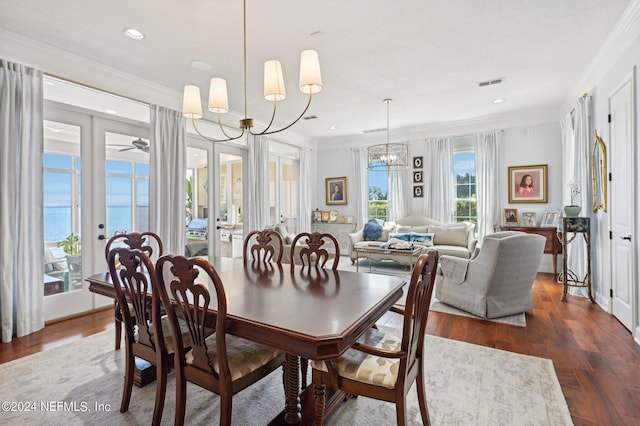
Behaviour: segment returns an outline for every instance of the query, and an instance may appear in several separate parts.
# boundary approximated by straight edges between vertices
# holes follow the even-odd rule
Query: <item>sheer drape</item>
[[[425,167],[424,177],[425,185],[424,197],[426,201],[425,208],[425,212],[426,216],[439,221],[446,222],[451,222],[453,219],[453,151],[451,139],[450,137],[426,139],[426,144],[427,150],[424,163]]]
[[[354,184],[352,192],[354,194],[353,198],[355,203],[355,219],[358,227],[362,227],[368,220],[369,215],[368,208],[369,197],[368,178],[368,170],[367,149],[363,147],[352,149],[352,161],[354,173]]]
[[[299,198],[297,232],[310,232],[312,229],[311,219],[312,211],[311,188],[311,150],[307,148],[300,148],[299,153]]]
[[[589,174],[590,144],[591,126],[590,122],[591,112],[591,96],[585,96],[577,100],[573,117],[568,116],[562,121],[563,149],[563,162],[564,166],[563,181],[564,193],[563,197],[564,205],[571,204],[570,190],[568,184],[572,179],[580,182],[580,193],[574,203],[582,206],[581,216],[589,216],[590,185]],[[567,248],[567,266],[579,277],[584,277],[586,273],[586,248],[584,244],[570,244]],[[580,289],[571,287],[570,291],[574,293],[585,293]]]
[[[495,227],[500,224],[500,204],[498,176],[497,173],[500,168],[498,162],[498,148],[500,135],[500,131],[481,133],[476,135],[474,148],[475,152],[476,183],[477,216],[478,220],[477,229],[479,242],[486,235],[494,232]]]
[[[3,342],[10,342],[15,328],[17,338],[44,328],[43,294],[44,253],[42,247],[44,238],[43,225],[43,106],[42,71],[4,60],[0,60],[0,198],[2,202],[0,206],[0,321]]]
[[[408,172],[407,169],[399,169],[397,170],[389,170],[388,175],[388,216],[390,221],[394,221],[405,216],[409,210],[407,206],[408,198],[406,195],[408,185],[406,184]]]
[[[149,195],[149,212],[150,230],[157,233],[162,239],[165,252],[170,253],[184,253],[186,194],[185,182],[186,178],[186,164],[185,122],[181,112],[156,105],[150,105],[151,118],[150,123],[150,172]]]
[[[243,225],[247,232],[254,230],[261,230],[268,224],[270,219],[269,210],[269,139],[265,136],[254,136],[250,135],[248,138],[248,166],[247,176],[248,182],[246,186],[248,192],[246,202],[250,209],[244,209],[243,216]]]

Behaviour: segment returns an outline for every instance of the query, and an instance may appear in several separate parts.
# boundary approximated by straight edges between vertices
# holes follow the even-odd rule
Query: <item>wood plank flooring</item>
[[[526,313],[527,327],[523,328],[434,312],[429,313],[428,330],[429,334],[499,349],[551,359],[553,363],[575,425],[640,425],[640,347],[634,342],[630,332],[623,327],[616,319],[586,299],[569,296],[567,302],[560,302],[561,286],[554,281],[552,275],[540,273],[533,287],[534,309]],[[108,329],[113,329],[113,309],[108,309],[48,325],[43,331],[0,345],[0,364],[57,346]],[[398,326],[398,316],[389,314],[380,321],[384,324]]]

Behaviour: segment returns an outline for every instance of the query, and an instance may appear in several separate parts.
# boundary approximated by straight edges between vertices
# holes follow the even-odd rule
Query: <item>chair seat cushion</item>
[[[163,334],[165,341],[166,348],[168,353],[171,354],[175,352],[175,346],[173,337],[171,331],[170,322],[168,316],[164,315],[161,319]],[[190,333],[186,324],[184,321],[179,319],[178,321],[180,328],[184,347],[187,348],[191,347],[191,342]],[[135,341],[138,337],[137,328],[138,327],[136,324]],[[153,332],[153,324],[151,327],[151,332]],[[212,331],[209,334],[213,333],[213,329]]]
[[[225,337],[226,341],[227,356],[232,380],[236,380],[247,375],[273,360],[281,354],[279,350],[235,336],[227,334]],[[215,372],[219,374],[219,365],[217,357],[217,349],[214,334],[207,338],[206,342],[208,350],[208,354]],[[186,355],[186,362],[190,365],[193,361],[193,356],[190,350]]]
[[[397,381],[400,359],[396,358],[385,358],[372,355],[353,349],[349,349],[344,355],[337,359],[331,361],[340,376],[348,379],[392,389],[394,388]],[[391,333],[385,332],[371,328],[357,341],[368,345],[391,351],[396,351],[400,350],[401,342],[401,338]],[[311,361],[312,368],[326,372],[328,371],[324,361]]]

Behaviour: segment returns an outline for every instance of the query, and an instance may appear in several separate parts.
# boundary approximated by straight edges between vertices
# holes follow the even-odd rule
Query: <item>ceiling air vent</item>
[[[481,87],[489,86],[502,83],[504,80],[504,78],[498,78],[494,79],[480,82],[479,81],[478,86]]]
[[[387,130],[386,126],[385,128],[378,128],[374,129],[362,130],[362,133],[369,133],[382,132]]]
[[[311,116],[306,116],[302,118],[305,120],[310,120],[319,118],[315,115],[309,115]]]

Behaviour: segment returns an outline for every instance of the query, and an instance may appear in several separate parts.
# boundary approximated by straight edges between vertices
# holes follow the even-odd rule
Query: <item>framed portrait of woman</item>
[[[533,165],[531,166],[512,166],[508,168],[508,191],[509,203],[547,203],[547,165]]]
[[[332,178],[326,178],[326,205],[334,205],[347,204],[347,177],[334,177]]]

